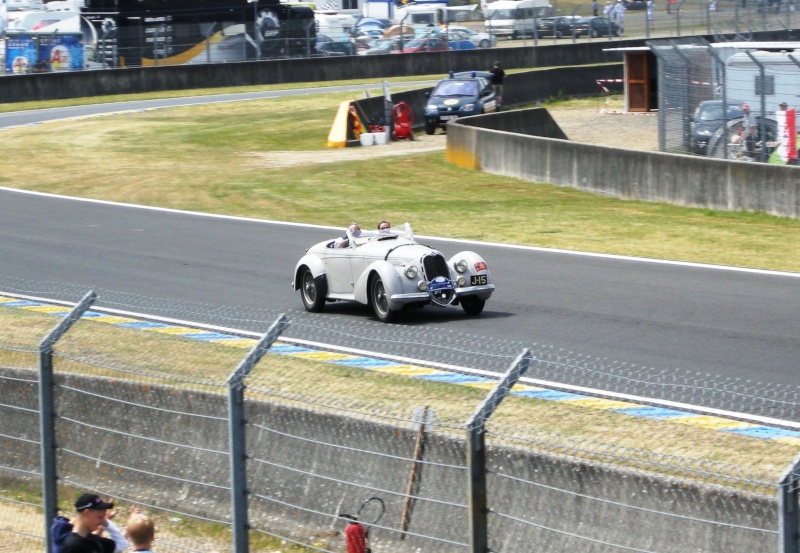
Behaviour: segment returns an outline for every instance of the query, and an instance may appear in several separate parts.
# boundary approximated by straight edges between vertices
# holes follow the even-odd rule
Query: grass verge
[[[770,216],[762,213],[736,213],[615,199],[546,184],[539,184],[462,169],[446,163],[443,152],[411,154],[356,161],[327,162],[325,140],[338,103],[354,97],[352,93],[327,94],[172,109],[79,121],[67,121],[4,131],[4,138],[14,145],[14,162],[0,169],[0,185],[105,200],[259,218],[340,226],[352,220],[392,220],[413,222],[416,233],[573,250],[800,272],[800,221]],[[553,102],[552,109],[594,109],[597,102],[593,99]],[[270,153],[289,150],[299,161],[290,168],[275,162]]]

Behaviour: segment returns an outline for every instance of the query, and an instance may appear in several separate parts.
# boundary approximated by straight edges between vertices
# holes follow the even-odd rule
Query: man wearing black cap
[[[114,553],[115,547],[115,542],[108,538],[98,536],[93,533],[101,526],[105,519],[107,510],[113,508],[113,503],[104,502],[99,496],[92,494],[83,494],[75,503],[75,508],[78,514],[73,520],[74,527],[71,533],[64,539],[61,549],[61,553]]]

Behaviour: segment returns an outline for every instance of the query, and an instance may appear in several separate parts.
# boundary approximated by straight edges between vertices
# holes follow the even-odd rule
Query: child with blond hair
[[[125,533],[133,551],[144,553],[152,553],[152,546],[155,539],[155,525],[152,519],[148,516],[139,512],[135,512],[130,516],[125,529]]]

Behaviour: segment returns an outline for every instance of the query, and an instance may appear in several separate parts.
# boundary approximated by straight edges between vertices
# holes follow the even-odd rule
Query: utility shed
[[[659,95],[658,91],[659,73],[659,59],[648,44],[647,46],[603,49],[608,52],[621,52],[624,56],[624,85],[625,109],[629,112],[651,112],[659,109]],[[687,44],[672,40],[656,40],[648,42],[666,48],[673,46],[676,51],[684,52],[700,49],[708,51],[709,47],[714,52],[710,55],[723,64],[734,54],[750,51],[789,52],[800,49],[800,43],[781,41],[757,42],[736,42],[693,44]],[[710,83],[716,79],[710,78],[706,82]]]

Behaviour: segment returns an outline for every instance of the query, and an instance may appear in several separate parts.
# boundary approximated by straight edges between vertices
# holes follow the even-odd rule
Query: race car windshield
[[[478,92],[478,85],[473,81],[447,81],[439,83],[432,94],[434,96],[476,96]]]
[[[359,245],[379,240],[403,238],[414,241],[414,235],[410,224],[406,222],[407,223],[386,229],[376,230],[361,230],[359,237],[353,237],[348,230],[347,235],[353,240],[355,245]]]

